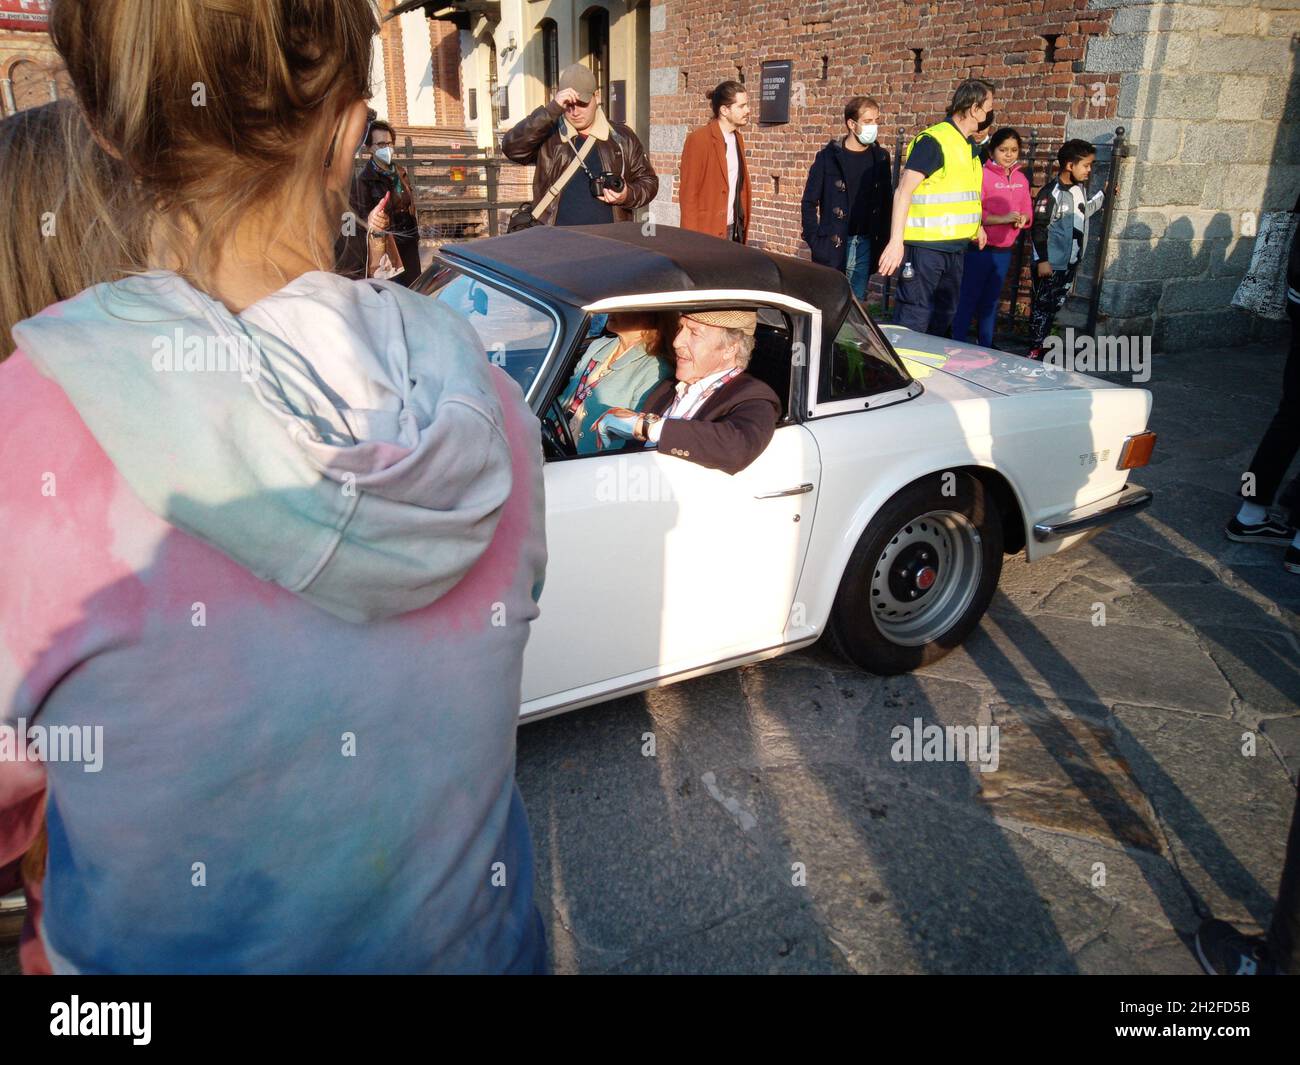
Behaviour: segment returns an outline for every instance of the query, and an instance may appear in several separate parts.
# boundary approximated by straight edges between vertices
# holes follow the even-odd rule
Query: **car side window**
[[[906,387],[908,378],[888,347],[868,321],[858,304],[854,300],[832,344],[823,349],[818,377],[818,402],[864,398]]]

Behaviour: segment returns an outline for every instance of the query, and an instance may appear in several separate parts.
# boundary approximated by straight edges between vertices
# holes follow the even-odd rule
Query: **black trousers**
[[[916,331],[942,337],[949,337],[959,297],[965,261],[965,251],[940,251],[918,244],[905,245],[904,262],[910,262],[914,272],[911,278],[899,277],[894,323]]]
[[[1291,321],[1290,349],[1283,373],[1281,400],[1272,421],[1266,431],[1248,468],[1248,472],[1254,474],[1254,495],[1247,495],[1248,481],[1242,484],[1241,495],[1247,500],[1266,506],[1273,503],[1282,480],[1300,448],[1300,305],[1288,301],[1287,308]],[[1290,524],[1300,527],[1300,474],[1287,493],[1290,510]]]

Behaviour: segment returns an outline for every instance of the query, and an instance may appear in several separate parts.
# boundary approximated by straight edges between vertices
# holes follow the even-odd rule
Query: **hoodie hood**
[[[141,502],[170,523],[200,538],[255,574],[350,622],[372,621],[427,606],[449,591],[486,551],[511,488],[510,453],[484,347],[471,326],[450,308],[394,284],[310,271],[237,315],[171,272],[157,271],[92,288],[13,327],[14,338],[33,364],[62,388],[89,429]]]

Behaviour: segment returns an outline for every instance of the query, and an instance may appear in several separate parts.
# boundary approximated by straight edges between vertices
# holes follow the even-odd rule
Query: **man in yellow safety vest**
[[[975,79],[962,82],[955,92],[945,120],[920,132],[908,146],[893,205],[891,238],[880,258],[879,273],[888,276],[903,266],[898,288],[895,324],[935,335],[948,337],[959,294],[965,253],[971,241],[984,248],[985,236],[981,221],[982,163],[972,138],[992,124],[994,87],[986,81]]]

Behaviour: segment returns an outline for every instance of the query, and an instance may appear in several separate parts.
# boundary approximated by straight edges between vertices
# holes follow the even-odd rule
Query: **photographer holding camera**
[[[509,160],[524,165],[535,164],[532,203],[511,217],[511,231],[537,224],[580,225],[632,220],[634,210],[650,203],[658,189],[658,178],[637,135],[626,125],[609,122],[601,107],[594,74],[579,62],[562,71],[554,99],[519,121],[502,139],[501,151]]]

